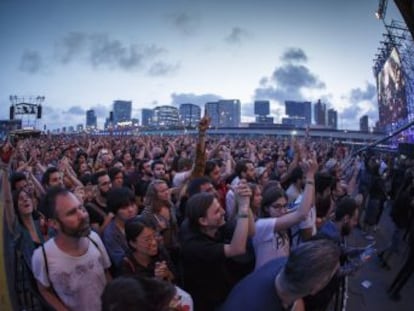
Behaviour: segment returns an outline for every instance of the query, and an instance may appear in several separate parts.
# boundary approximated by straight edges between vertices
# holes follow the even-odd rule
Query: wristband
[[[306,180],[306,182],[305,183],[310,185],[314,185],[314,181],[310,180]]]
[[[250,216],[247,214],[238,214],[238,218],[247,218]]]

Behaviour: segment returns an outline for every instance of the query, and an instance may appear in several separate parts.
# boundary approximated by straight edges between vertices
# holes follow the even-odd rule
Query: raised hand
[[[165,261],[159,261],[161,262],[156,262],[154,272],[154,276],[160,279],[164,279],[168,278],[169,272],[168,266],[167,265]]]
[[[200,120],[199,125],[199,130],[200,132],[204,132],[208,129],[210,125],[211,119],[209,116],[206,115]]]
[[[7,141],[0,147],[0,157],[2,164],[7,165],[9,164],[12,157],[14,153],[14,147],[9,143],[11,142]]]
[[[316,153],[315,151],[310,151],[308,154],[307,158],[302,160],[301,165],[301,166],[306,176],[307,175],[313,175],[317,172],[319,165],[318,167],[318,163]]]
[[[239,213],[243,214],[248,213],[249,206],[252,193],[251,189],[248,184],[246,180],[242,179],[240,182],[234,189],[236,201],[239,208]]]

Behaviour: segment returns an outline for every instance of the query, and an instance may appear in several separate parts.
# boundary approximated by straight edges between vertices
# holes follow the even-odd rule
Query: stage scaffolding
[[[405,83],[405,90],[407,110],[407,117],[396,122],[386,125],[385,130],[389,135],[391,140],[390,143],[395,145],[399,142],[414,142],[414,126],[406,126],[414,122],[414,43],[413,38],[409,30],[403,22],[393,20],[389,25],[384,22],[385,30],[387,30],[383,34],[383,39],[374,60],[373,72],[376,78],[377,78],[394,47],[397,49],[401,62],[402,72]],[[392,132],[399,132],[399,135],[397,136],[390,135]],[[399,131],[402,127],[408,127],[403,131]]]

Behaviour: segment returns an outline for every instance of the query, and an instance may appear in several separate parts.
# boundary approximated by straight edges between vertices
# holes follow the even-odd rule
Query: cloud
[[[308,59],[304,51],[300,48],[288,48],[281,57],[281,60],[286,63],[287,62],[298,61],[298,62],[302,61],[303,62],[307,62]]]
[[[344,127],[355,124],[355,120],[359,120],[363,115],[368,115],[369,119],[373,121],[378,119],[378,110],[376,96],[376,89],[374,85],[370,83],[366,83],[365,87],[361,88],[355,88],[351,90],[348,94],[342,97],[342,99],[348,102],[347,106],[340,114],[340,118],[342,123]]]
[[[169,64],[161,61],[153,64],[151,66],[148,71],[149,75],[154,76],[165,76],[174,73],[179,70],[180,66],[179,64],[174,64],[176,65]]]
[[[88,44],[88,35],[84,33],[78,32],[71,32],[60,41],[62,42],[57,43],[55,47],[55,55],[58,60],[59,61],[64,64],[67,64],[71,62],[81,54],[84,52]]]
[[[202,108],[204,108],[205,103],[209,102],[213,102],[222,99],[222,97],[218,95],[214,94],[204,94],[198,95],[191,93],[182,93],[178,94],[176,93],[172,93],[171,96],[172,102],[171,100],[171,105],[178,106],[181,104],[186,103],[191,103],[199,106]]]
[[[271,85],[267,85],[269,86],[263,86],[255,90],[255,99],[260,100],[274,100],[282,103],[286,100],[300,100],[302,99],[302,95],[298,92],[297,91],[293,92],[289,92],[273,86]]]
[[[110,68],[114,67],[126,70],[133,70],[142,67],[147,60],[152,59],[165,51],[165,50],[155,45],[147,46],[141,46],[133,44],[129,45],[125,45],[120,41],[111,39],[105,34],[94,34],[89,37],[89,59],[94,67],[106,66]]]
[[[269,77],[262,77],[259,82],[259,86],[255,91],[255,99],[273,100],[282,103],[286,100],[305,100],[303,93],[304,90],[325,89],[326,86],[324,82],[319,79],[316,74],[312,73],[306,65],[300,64],[292,64],[293,60],[305,62],[307,61],[307,57],[304,51],[298,48],[291,48],[285,52],[281,58],[283,61],[281,66],[275,68],[271,76]]]
[[[58,108],[54,108],[53,106],[46,105],[42,105],[42,121],[47,127],[47,129],[51,129],[58,128],[62,127],[63,124],[69,124],[69,123],[72,119],[71,115],[66,114]]]
[[[43,59],[39,52],[31,50],[25,50],[21,58],[19,69],[23,72],[29,73],[30,74],[34,74],[39,73],[44,65],[43,63]]]
[[[94,33],[90,34],[81,32],[71,32],[55,44],[54,55],[59,64],[66,65],[75,62],[85,61],[94,68],[119,69],[125,71],[132,71],[141,70],[150,67],[149,71],[162,72],[159,64],[163,64],[164,72],[167,68],[170,71],[178,69],[177,65],[172,65],[160,60],[159,57],[167,53],[167,50],[154,44],[150,45],[131,43],[126,43],[111,37],[104,33]]]
[[[170,19],[173,25],[181,34],[189,36],[194,35],[197,31],[200,26],[200,17],[196,15],[198,14],[191,15],[183,12],[181,13],[177,13],[169,15],[169,19]]]
[[[85,116],[85,111],[82,107],[78,106],[74,106],[70,107],[67,111],[67,113],[75,115],[80,115]]]
[[[247,38],[248,36],[248,32],[245,30],[239,27],[233,27],[233,28],[231,32],[227,37],[226,35],[225,41],[230,44],[241,44],[243,40]]]
[[[376,87],[372,84],[370,83],[366,83],[365,89],[358,88],[352,89],[350,93],[349,98],[352,103],[358,103],[358,102],[367,100],[370,101],[375,101],[377,93]]]
[[[266,77],[262,77],[259,82],[259,85],[265,87],[267,84],[269,79]]]
[[[288,64],[281,67],[275,69],[273,73],[272,78],[282,89],[288,89],[300,90],[301,88],[318,89],[325,89],[325,83],[321,82],[306,66],[302,65],[296,65]]]
[[[100,104],[98,105],[93,106],[89,109],[94,109],[97,117],[105,118],[109,117],[109,113],[110,109],[107,107],[103,105]]]

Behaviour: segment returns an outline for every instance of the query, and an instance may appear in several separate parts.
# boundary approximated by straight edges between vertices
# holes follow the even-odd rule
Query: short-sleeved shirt
[[[102,236],[103,242],[106,248],[110,258],[113,265],[112,270],[111,270],[115,275],[119,274],[120,270],[120,266],[123,258],[129,250],[128,244],[125,236],[117,226],[114,219],[112,219],[105,229]]]
[[[214,239],[200,232],[193,231],[184,227],[188,224],[184,222],[182,228],[185,232],[182,241],[182,258],[184,289],[190,293],[194,301],[195,310],[200,311],[212,311],[221,303],[222,303],[230,291],[232,286],[226,261],[226,257],[224,251],[224,242],[220,238]]]
[[[290,245],[289,238],[286,232],[282,233],[278,232],[275,232],[274,228],[278,218],[261,218],[256,221],[256,225],[255,234],[252,240],[255,251],[256,257],[256,263],[255,270],[262,266],[269,261],[276,258],[285,257],[289,256],[290,249]]]
[[[178,172],[174,175],[172,183],[173,187],[181,187],[189,177],[191,175],[191,171],[184,171],[182,172]]]
[[[105,218],[108,213],[107,207],[105,206],[100,205],[96,200],[91,201],[93,202],[89,202],[85,204],[85,207],[88,212],[90,220],[90,223],[93,224],[97,223],[101,226],[104,222]]]
[[[292,226],[291,231],[291,237],[292,241],[291,241],[293,246],[296,246],[302,242],[301,235],[301,230],[311,229],[312,231],[312,236],[313,236],[317,233],[316,222],[316,210],[315,206],[312,206],[309,211],[307,215],[305,220],[301,221],[299,224]],[[302,201],[303,196],[301,193],[296,199],[295,201],[290,203],[289,205],[289,209],[298,209]]]
[[[94,232],[90,232],[89,238],[97,244],[95,245],[90,240],[87,252],[80,256],[72,256],[67,254],[58,248],[54,239],[47,241],[44,245],[47,261],[49,276],[46,272],[45,259],[41,247],[37,248],[34,253],[32,259],[32,263],[33,273],[36,279],[45,287],[53,287],[56,293],[61,300],[69,309],[83,311],[81,310],[101,311],[101,302],[100,297],[106,284],[105,269],[110,268],[110,261],[102,242],[98,235]]]

